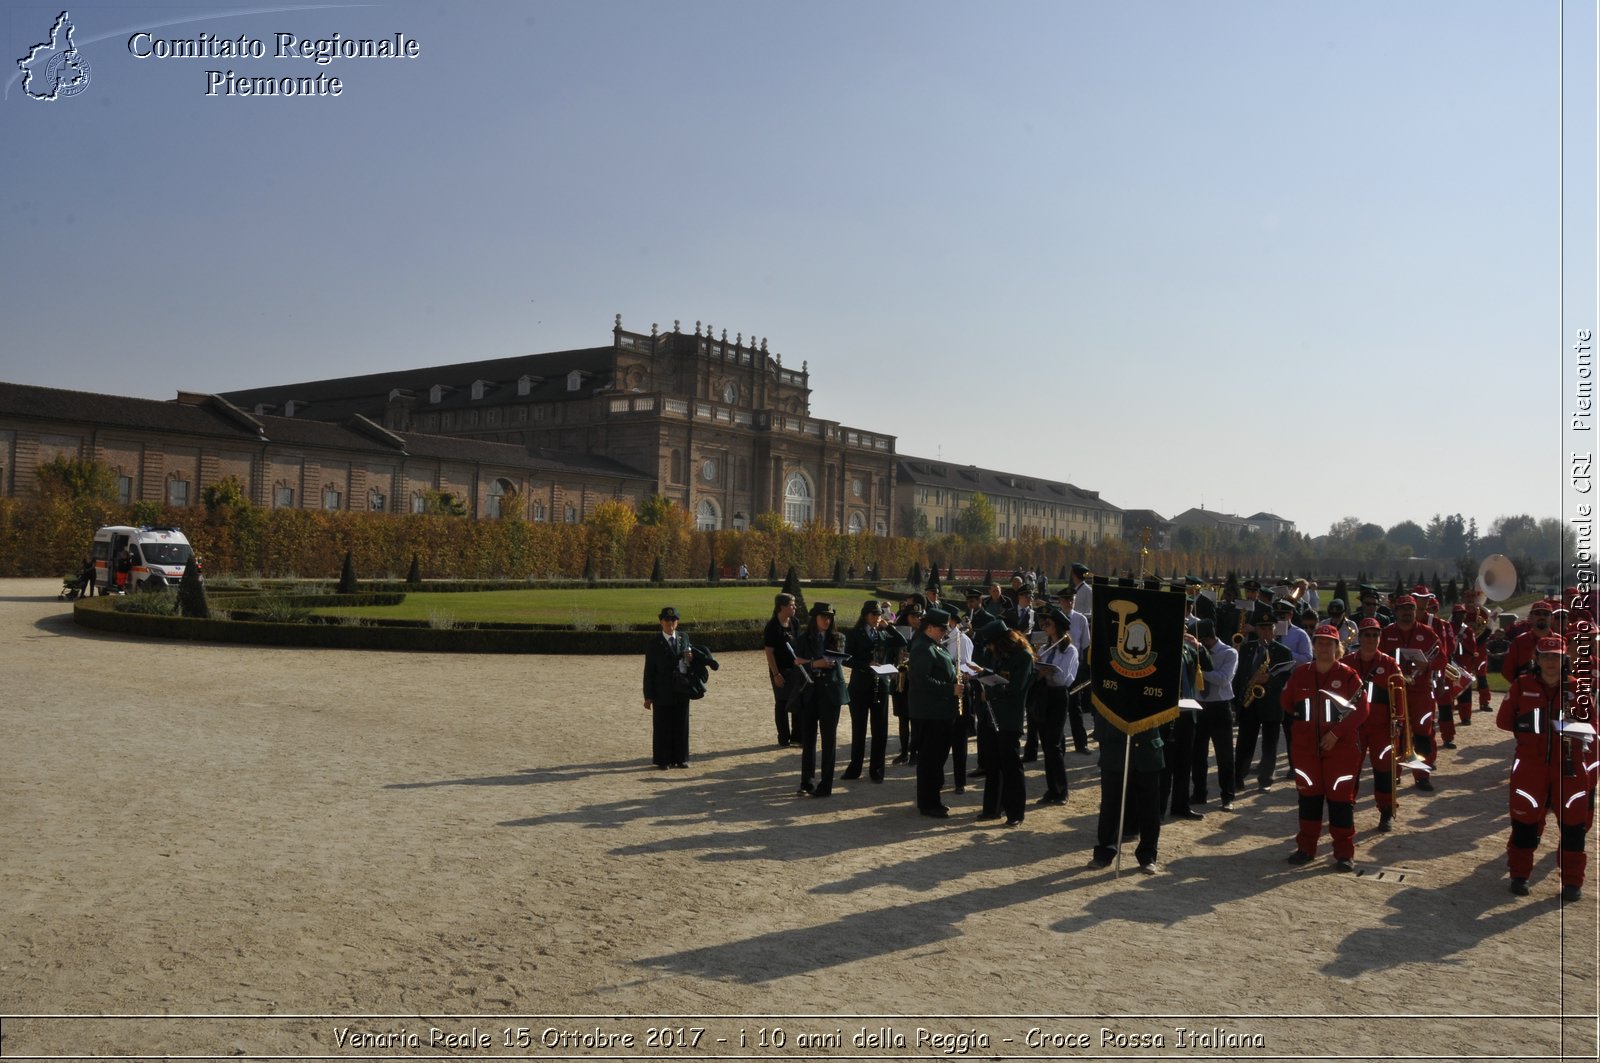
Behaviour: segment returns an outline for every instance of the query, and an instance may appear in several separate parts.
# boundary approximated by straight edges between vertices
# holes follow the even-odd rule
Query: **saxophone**
[[[1270,651],[1263,654],[1260,665],[1250,680],[1241,703],[1244,708],[1249,708],[1258,700],[1266,694],[1271,660]]]

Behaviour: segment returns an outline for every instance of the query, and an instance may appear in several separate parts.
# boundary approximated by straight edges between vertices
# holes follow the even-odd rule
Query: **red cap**
[[[1315,630],[1313,634],[1313,638],[1324,638],[1331,639],[1337,642],[1341,639],[1339,630],[1335,626],[1327,624],[1320,624]]]
[[[1565,655],[1567,649],[1565,640],[1561,637],[1552,635],[1540,638],[1537,643],[1536,648],[1538,653],[1553,653]]]
[[[1393,599],[1391,604],[1396,608],[1403,606],[1416,606],[1416,601],[1412,596],[1403,594]]]
[[[1465,614],[1467,610],[1465,605],[1461,604],[1454,604],[1451,609],[1452,614]]]
[[[1416,596],[1421,597],[1432,596],[1427,584],[1419,583],[1412,587],[1411,593]]]
[[[1358,626],[1361,629],[1381,630],[1382,626],[1381,622],[1375,618],[1368,617],[1362,620]]]
[[[1529,608],[1530,615],[1534,612],[1539,611],[1552,612],[1554,607],[1550,601],[1546,600],[1539,600],[1531,604]]]

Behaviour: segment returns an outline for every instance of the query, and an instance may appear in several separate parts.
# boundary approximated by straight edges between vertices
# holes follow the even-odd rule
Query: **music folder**
[[[1187,698],[1182,698],[1178,703],[1178,708],[1184,712],[1201,712],[1203,708],[1202,704],[1196,700]]]
[[[871,671],[876,674],[886,676],[898,674],[898,667],[893,664],[876,664],[871,666]]]

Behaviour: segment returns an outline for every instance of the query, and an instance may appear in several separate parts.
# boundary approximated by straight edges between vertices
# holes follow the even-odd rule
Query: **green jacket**
[[[1021,647],[1013,647],[1004,656],[989,665],[993,671],[1007,679],[1006,685],[988,688],[989,702],[994,714],[996,728],[1001,731],[1022,732],[1025,728],[1025,714],[1028,691],[1035,677],[1034,657]]]
[[[958,708],[955,690],[956,668],[953,657],[940,645],[920,632],[913,637],[910,647],[907,676],[909,709],[910,718],[917,719],[952,720],[956,718]]]

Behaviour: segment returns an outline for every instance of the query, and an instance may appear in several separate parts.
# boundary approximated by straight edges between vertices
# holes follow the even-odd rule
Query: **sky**
[[[344,4],[94,3],[67,8],[86,82],[50,101],[30,98],[16,61],[50,38],[58,5],[6,4],[0,210],[0,380],[156,398],[606,344],[615,313],[629,329],[710,327],[764,338],[787,366],[811,369],[813,415],[898,437],[899,452],[1074,482],[1125,509],[1273,511],[1315,535],[1346,515],[1384,525],[1459,511],[1486,527],[1499,514],[1561,515],[1565,470],[1563,357],[1574,329],[1595,326],[1595,11],[1593,2],[1136,0],[1126,3],[916,0],[576,0]],[[415,40],[416,57],[311,59],[277,54],[278,36]],[[340,95],[228,96],[226,71],[240,78],[340,78]],[[260,40],[264,56],[160,57],[158,42],[195,40]]]

